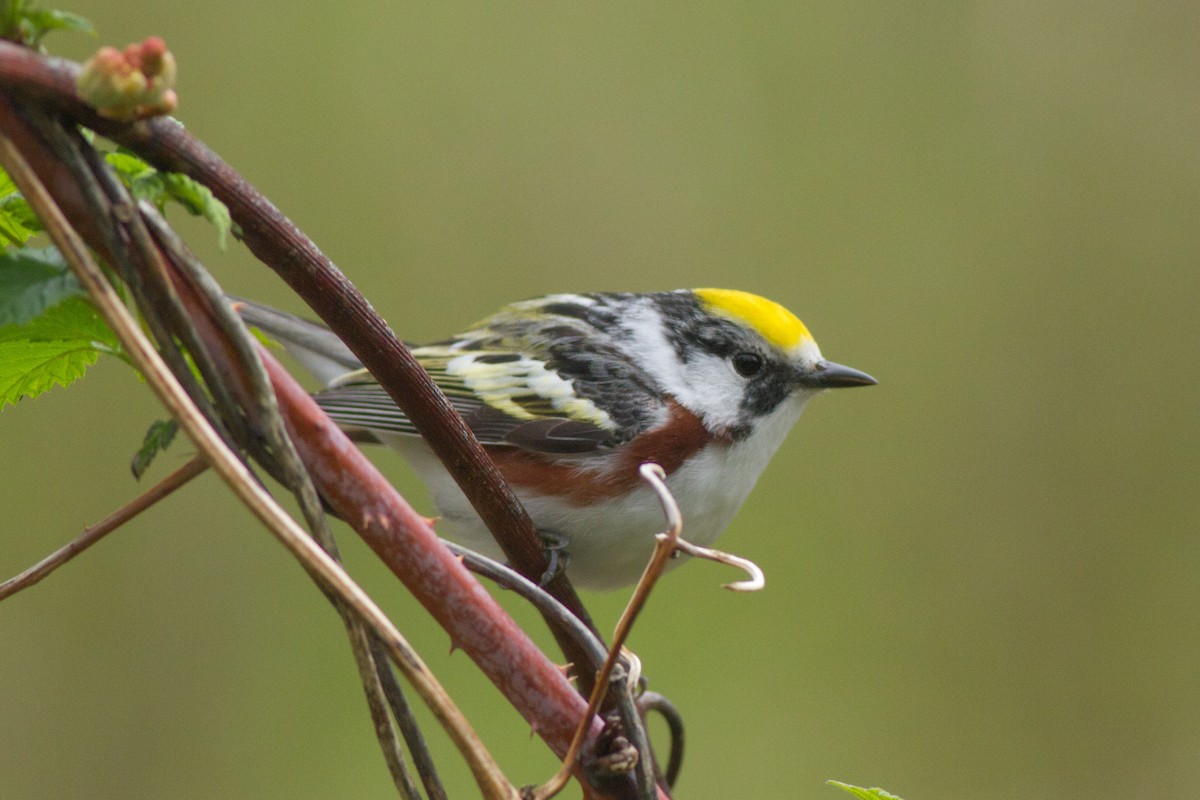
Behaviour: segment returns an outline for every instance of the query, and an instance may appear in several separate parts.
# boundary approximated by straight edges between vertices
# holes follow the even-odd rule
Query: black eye
[[[732,356],[732,364],[734,368],[741,376],[749,378],[756,374],[762,369],[764,362],[762,357],[756,353],[748,352],[739,352]]]

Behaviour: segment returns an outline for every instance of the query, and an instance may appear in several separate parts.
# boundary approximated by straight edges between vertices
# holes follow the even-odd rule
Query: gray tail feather
[[[337,336],[322,324],[246,300],[230,297],[230,301],[247,324],[259,329],[282,344],[287,351],[325,385],[329,385],[337,378],[362,367],[360,362]]]

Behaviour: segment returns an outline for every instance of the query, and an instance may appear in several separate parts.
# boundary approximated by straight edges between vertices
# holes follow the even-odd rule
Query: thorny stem
[[[595,717],[584,717],[585,704],[565,678],[448,549],[442,545],[427,522],[409,506],[358,448],[332,422],[308,395],[265,349],[260,355],[270,375],[289,430],[327,503],[359,534],[443,628],[454,631],[453,643],[468,654],[525,718],[536,724],[536,732],[560,755],[564,753],[581,718],[590,735],[598,735],[600,723]]]
[[[253,338],[238,315],[230,308],[221,289],[152,205],[142,200],[137,205],[140,218],[178,270],[176,279],[186,279],[203,299],[236,354],[255,404],[253,420],[264,441],[255,436],[239,437],[296,497],[309,528],[320,545],[335,560],[340,561],[340,555],[316,490],[285,430],[269,380],[257,355]],[[395,729],[388,715],[388,698],[382,683],[387,660],[376,659],[370,640],[372,636],[335,595],[325,592],[345,624],[375,732],[394,783],[403,800],[415,800],[419,793],[409,774]],[[217,373],[217,367],[170,284],[170,277],[164,273],[163,286],[179,309],[179,316],[189,332],[189,348],[199,363],[208,365],[207,385],[220,387],[228,415],[240,421],[242,411]],[[119,183],[109,192],[125,193]]]
[[[136,362],[152,388],[220,476],[257,517],[311,570],[380,636],[394,660],[425,699],[466,758],[484,795],[490,798],[516,798],[516,794],[452,700],[394,626],[359,586],[281,509],[252,476],[246,467],[224,444],[168,370],[91,257],[87,249],[11,140],[0,134],[0,162],[43,222],[53,240],[106,320]]]
[[[172,359],[172,370],[230,450],[236,451],[235,442],[252,453],[296,495],[309,526],[321,547],[337,561],[337,550],[315,490],[284,431],[268,383],[245,327],[227,306],[219,288],[195,262],[177,237],[168,234],[156,210],[147,203],[139,207],[97,152],[74,131],[69,133],[38,108],[25,108],[25,114],[36,131],[71,174],[121,276],[131,288],[164,357]],[[388,717],[378,674],[360,624],[334,595],[324,590],[345,623],[376,732],[395,785],[404,798],[412,798],[416,790],[408,776],[397,737]],[[209,309],[223,325],[223,332],[240,357],[239,367],[248,375],[257,429],[253,432],[225,377],[200,335],[200,331],[181,298],[180,290],[189,290],[188,298],[207,295]],[[176,337],[186,346],[221,414],[215,413],[174,343]],[[158,224],[159,244],[152,240],[146,223]]]
[[[308,237],[231,167],[172,119],[159,117],[126,124],[102,117],[76,95],[74,82],[79,65],[46,59],[22,47],[0,40],[0,83],[15,92],[29,93],[54,106],[75,121],[134,150],[158,169],[184,173],[210,188],[228,206],[248,248],[287,282],[349,347],[388,392],[438,454],[504,549],[507,558],[524,574],[536,580],[548,567],[542,544],[521,505],[453,408],[370,304]],[[589,615],[566,576],[560,573],[550,581],[546,588],[594,631]],[[550,626],[568,661],[582,663],[586,660],[568,635]],[[580,675],[580,688],[586,692],[590,687],[590,673]]]
[[[252,250],[278,270],[347,342],[386,387],[392,382],[402,394],[406,380],[416,386],[408,400],[415,402],[415,411],[405,408],[414,419],[425,418],[434,429],[422,432],[435,446],[446,445],[451,454],[443,453],[451,472],[477,479],[465,488],[475,502],[479,496],[504,518],[506,501],[516,499],[504,494],[501,480],[498,491],[491,478],[499,478],[485,458],[480,472],[456,448],[474,445],[467,433],[465,446],[455,438],[466,429],[433,387],[434,398],[425,397],[424,374],[419,370],[407,376],[403,357],[397,367],[391,347],[403,348],[336,268],[265,199],[201,144],[187,135],[173,121],[158,119],[126,125],[103,120],[73,95],[73,66],[43,60],[0,41],[0,77],[12,92],[28,92],[54,105],[78,121],[135,149],[159,168],[185,172],[213,189],[230,207]],[[537,537],[524,537],[526,546],[533,542],[535,568],[527,556],[509,557],[528,574],[541,575],[544,558]],[[571,587],[561,576],[550,586],[581,619],[588,620]],[[491,525],[503,543],[513,536],[505,531],[522,529],[520,523],[510,527]],[[570,660],[585,664],[585,658],[571,656],[573,644],[555,632]],[[95,225],[84,218],[76,220],[90,236],[95,237]],[[78,216],[80,203],[68,193],[67,206]],[[284,534],[276,532],[295,553],[304,546],[289,543]],[[579,679],[585,689],[593,675],[585,671]],[[385,362],[380,370],[372,366],[372,354]],[[484,519],[495,519],[484,509],[479,510]],[[404,408],[405,402],[393,394],[393,398]],[[399,646],[389,638],[389,650]],[[590,797],[594,787],[584,788]],[[368,350],[364,355],[355,343]],[[331,310],[332,319],[321,312]]]

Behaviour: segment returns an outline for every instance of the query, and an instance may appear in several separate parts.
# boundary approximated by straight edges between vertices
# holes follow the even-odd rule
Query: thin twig
[[[691,556],[724,564],[741,569],[750,575],[750,579],[721,585],[723,589],[741,592],[752,592],[762,590],[765,585],[765,576],[761,569],[750,560],[721,551],[692,544],[681,537],[683,522],[679,507],[665,481],[666,474],[658,464],[646,463],[639,468],[639,472],[657,494],[668,520],[668,532],[659,536],[665,536],[665,544],[669,544],[671,550],[680,550]],[[670,557],[675,554],[669,551],[665,557]]]
[[[585,718],[585,703],[564,676],[439,539],[428,522],[401,497],[366,456],[350,442],[311,397],[268,351],[259,353],[268,369],[289,430],[329,506],[349,523],[444,629],[451,632],[453,644],[468,654],[560,757],[565,754],[581,719],[585,719],[590,736],[599,734],[602,724],[596,717]]]
[[[649,800],[655,797],[659,781],[654,755],[644,717],[638,707],[634,696],[641,683],[641,659],[629,649],[624,649],[626,674],[619,676],[614,671],[614,677],[610,682],[625,737],[639,756],[634,768],[639,797]]]
[[[287,438],[268,382],[256,355],[252,337],[225,301],[223,292],[183,241],[152,204],[143,200],[137,202],[138,220],[151,234],[155,243],[175,270],[160,277],[161,290],[171,299],[173,314],[183,327],[183,340],[190,352],[197,353],[197,365],[201,364],[206,384],[217,385],[223,408],[227,408],[225,416],[235,417],[239,423],[239,442],[282,484],[290,488],[296,496],[306,520],[319,542],[328,537],[320,531],[325,525],[319,499],[309,481],[305,489],[306,474]],[[217,363],[216,355],[210,352],[192,319],[176,286],[185,291],[191,290],[205,298],[206,308],[218,323],[238,358],[238,365],[247,377],[252,396],[235,398],[241,385],[233,383]],[[238,399],[251,408],[245,409],[239,404]],[[252,416],[242,424],[243,416]]]
[[[0,162],[47,228],[48,233],[155,392],[232,490],[290,551],[316,573],[383,638],[393,658],[434,711],[470,765],[485,797],[514,798],[518,795],[440,684],[388,619],[373,602],[326,553],[317,546],[256,482],[243,463],[231,453],[178,384],[93,260],[80,239],[8,136],[0,134]]]
[[[608,678],[617,663],[633,623],[644,606],[656,582],[664,571],[674,549],[674,542],[679,538],[683,522],[678,506],[665,484],[665,471],[658,464],[648,463],[642,465],[639,470],[643,478],[649,481],[659,496],[668,524],[667,532],[656,534],[655,549],[617,624],[607,656],[597,675],[588,705],[589,713],[596,713],[608,688]],[[555,775],[533,793],[536,800],[547,800],[565,787],[583,738],[582,727],[572,740],[572,745]]]
[[[765,576],[761,569],[750,560],[721,551],[692,544],[681,537],[683,522],[678,505],[665,481],[665,473],[658,464],[646,463],[639,468],[640,474],[651,486],[658,496],[668,520],[668,533],[659,535],[665,545],[669,545],[672,551],[679,550],[691,556],[720,563],[740,569],[751,575],[746,580],[725,584],[721,587],[740,592],[752,592],[761,590],[765,585]],[[674,552],[668,552],[665,557],[672,557]],[[645,573],[642,580],[646,579]]]
[[[223,292],[182,240],[150,203],[142,201],[137,204],[141,219],[183,275],[204,298],[210,311],[235,351],[249,384],[256,405],[253,419],[266,442],[250,436],[247,444],[257,457],[295,496],[314,538],[333,559],[340,562],[340,556],[317,492],[284,426],[270,382],[255,349],[254,340],[239,316],[230,308]],[[327,596],[343,619],[378,741],[397,790],[404,800],[420,796],[408,772],[395,728],[388,716],[388,697],[382,682],[387,660],[376,660],[370,641],[372,636],[337,596],[326,591]],[[215,381],[224,384],[212,358],[185,313],[181,313],[191,330],[188,340],[196,350],[203,351],[212,371],[208,383]],[[240,416],[243,410],[239,407],[230,412]],[[233,403],[231,391],[223,394]]]
[[[413,781],[404,758],[397,732],[389,713],[389,697],[385,689],[382,674],[389,669],[386,653],[381,652],[377,660],[372,644],[376,639],[362,623],[331,594],[326,593],[343,618],[375,733],[394,785],[402,800],[421,800],[420,792]]]
[[[754,561],[722,551],[697,545],[680,538],[676,543],[676,547],[681,551],[691,556],[720,563],[740,569],[751,575],[745,580],[722,584],[722,588],[738,592],[757,592],[765,588],[765,576],[761,568]]]
[[[533,605],[544,617],[553,619],[575,638],[581,649],[588,654],[591,660],[587,665],[576,665],[578,671],[590,668],[593,672],[601,666],[607,649],[594,632],[580,621],[562,604],[543,588],[510,567],[451,541],[443,540],[443,544],[462,559],[466,567],[475,573],[491,579],[504,588],[512,591]]]
[[[574,665],[577,675],[590,668],[594,673],[600,669],[606,656],[604,644],[594,633],[571,615],[569,611],[541,587],[505,565],[452,542],[445,541],[446,546],[461,557],[471,571],[495,581],[530,602],[546,617],[555,619],[577,638],[579,644],[592,657],[588,665]],[[615,703],[625,734],[637,753],[651,754],[649,738],[633,696],[626,687],[639,684],[640,660],[628,650],[624,652],[632,667],[627,675],[615,670],[609,684],[616,686]],[[638,797],[654,798],[656,790],[656,779],[652,758],[643,758],[636,763]]]
[[[671,744],[665,774],[667,785],[673,787],[679,776],[685,749],[685,729],[682,716],[673,704],[664,696],[656,692],[645,691],[639,696],[637,702],[639,709],[643,714],[652,711],[659,713],[667,724],[670,736]]]
[[[596,713],[607,689],[610,675],[617,663],[633,625],[646,603],[655,585],[665,570],[668,562],[677,549],[698,557],[717,561],[744,569],[752,576],[749,580],[723,585],[735,591],[756,591],[764,586],[763,573],[753,562],[719,551],[692,545],[681,538],[683,519],[678,504],[666,483],[666,473],[659,464],[645,463],[639,467],[639,473],[650,485],[660,500],[667,522],[667,531],[655,535],[655,549],[616,626],[612,642],[604,663],[598,672],[588,706],[589,713]],[[546,800],[561,791],[570,775],[584,732],[581,726],[572,741],[572,745],[555,775],[532,794],[538,800]]]
[[[173,120],[157,119],[126,125],[103,120],[75,97],[73,82],[76,67],[60,62],[50,62],[0,41],[0,84],[8,91],[42,99],[78,121],[133,148],[161,169],[185,172],[213,189],[228,204],[250,247],[289,279],[305,284],[300,294],[335,316],[325,320],[344,335],[351,333],[367,351],[363,362],[383,362],[382,384],[397,380],[387,363],[392,357],[387,338],[392,335],[357,294],[347,303],[340,281],[345,280],[307,239],[266,200],[209,150],[186,134]],[[533,702],[521,686],[544,686],[539,670],[529,673],[517,664],[528,664],[527,657],[505,647],[505,654],[476,653],[489,675],[557,751],[564,752],[574,721],[563,736],[563,721],[580,719],[579,712],[556,691]],[[78,190],[55,180],[53,184],[64,206],[93,242],[95,230],[78,200]],[[488,495],[487,480],[480,481],[469,460],[450,459],[450,470],[474,479],[466,489]],[[457,622],[457,609],[451,604],[440,609],[439,621],[457,638],[469,634]],[[55,169],[23,132],[20,145],[36,155],[39,168]],[[453,439],[456,416],[448,414],[451,433],[428,435],[436,446]],[[439,409],[426,407],[409,415],[439,420]],[[619,781],[608,781],[603,794],[625,794]],[[391,545],[372,544],[376,551],[392,558]],[[587,619],[572,591],[570,606]],[[424,386],[419,372],[410,377],[417,387]],[[517,558],[528,574],[541,574]],[[388,564],[400,575],[404,568],[394,561]],[[534,539],[532,545],[540,561],[541,545]],[[584,672],[579,681],[584,685],[592,675]],[[585,663],[585,658],[568,655],[571,661]],[[419,407],[428,399],[418,396],[415,401]],[[377,524],[366,519],[365,528]],[[380,524],[392,518],[379,517]]]
[[[87,528],[73,540],[14,577],[0,584],[0,601],[34,585],[100,540],[199,475],[207,468],[207,461],[196,456],[177,469],[147,491],[123,506],[100,522]]]
[[[151,301],[147,295],[146,277],[158,275],[164,271],[157,250],[148,246],[144,236],[131,235],[124,227],[106,223],[116,220],[129,224],[136,221],[132,203],[124,189],[107,168],[92,170],[96,153],[75,130],[69,132],[43,109],[36,106],[20,106],[19,111],[36,134],[55,155],[61,168],[68,172],[73,179],[89,219],[100,220],[94,227],[99,241],[92,244],[98,245],[136,298],[147,327],[159,345],[158,352],[209,423],[228,446],[236,451],[236,446],[226,421],[215,412],[208,395],[197,380],[182,353],[174,344],[166,312],[172,305],[168,298],[163,303]]]
[[[129,263],[121,276],[134,289],[139,309],[147,309],[172,336],[183,344],[204,381],[204,386],[220,413],[219,422],[242,449],[255,453],[257,443],[247,426],[242,410],[235,401],[212,355],[208,352],[173,283],[163,252],[156,246],[144,221],[144,212],[140,213],[128,190],[98,152],[76,133],[71,138],[72,152],[82,156],[80,169],[73,170],[81,186],[94,181],[103,194],[93,200],[93,213],[109,212],[120,224],[116,226],[123,245],[112,253],[121,261],[133,260],[142,269],[133,269]],[[160,354],[176,350],[172,340],[156,333]],[[48,133],[55,134],[58,125],[41,125]],[[83,163],[88,167],[84,175]]]
[[[424,737],[400,684],[390,667],[386,649],[379,639],[373,637],[371,641],[372,654],[375,662],[380,665],[379,674],[380,682],[393,718],[408,748],[429,800],[449,800]]]

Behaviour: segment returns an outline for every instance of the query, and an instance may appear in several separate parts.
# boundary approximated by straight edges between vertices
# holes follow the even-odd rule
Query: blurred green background
[[[98,45],[164,35],[181,65],[179,118],[292,216],[352,278],[404,337],[418,341],[448,334],[506,301],[553,291],[733,286],[776,298],[803,317],[830,358],[870,371],[882,385],[816,400],[721,543],[765,567],[769,589],[753,597],[719,591],[727,572],[702,564],[671,573],[632,638],[652,683],[685,713],[691,739],[679,797],[838,797],[825,778],[885,787],[909,799],[1190,797],[1200,781],[1199,307],[1200,5],[1189,3],[907,3],[494,4],[464,9],[400,4],[72,2],[102,35],[52,37],[55,51],[80,59]],[[0,788],[3,798],[384,798],[393,797],[337,620],[301,571],[208,475],[46,581],[0,606]],[[6,521],[0,573],[14,574],[139,492],[126,467],[147,425],[162,413],[128,368],[102,362],[85,381],[0,415],[0,504]],[[426,655],[518,783],[539,781],[553,766],[540,743],[347,533],[348,564]],[[183,227],[227,290],[299,310],[279,280],[236,247],[220,253],[209,230],[188,220]],[[476,793],[442,736],[430,733],[456,798]],[[377,459],[415,499],[421,494],[397,457],[380,451]],[[616,621],[621,596],[587,597],[604,628]],[[152,481],[188,457],[182,442],[154,470]]]

